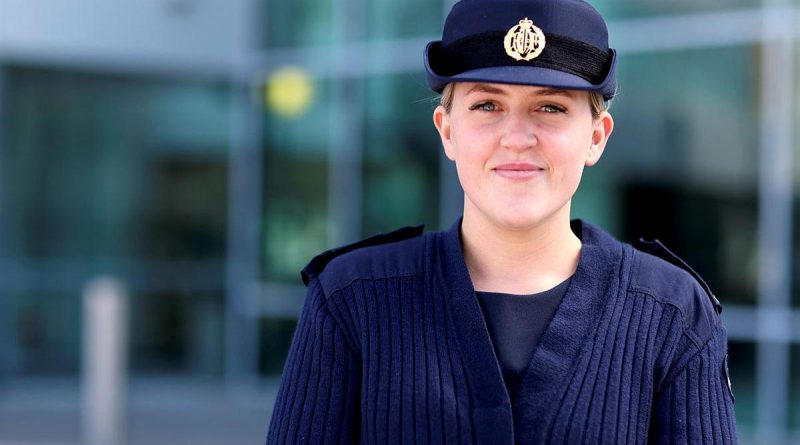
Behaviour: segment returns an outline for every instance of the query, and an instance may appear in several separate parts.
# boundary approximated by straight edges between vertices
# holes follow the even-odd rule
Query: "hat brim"
[[[424,57],[427,82],[430,88],[440,94],[448,83],[457,82],[480,82],[527,85],[552,87],[566,89],[593,91],[602,94],[607,101],[613,98],[616,93],[615,69],[616,61],[616,51],[610,49],[612,59],[611,64],[605,79],[599,84],[594,84],[576,75],[550,68],[527,66],[503,66],[482,68],[463,72],[450,76],[443,75],[436,72],[432,66],[437,66],[439,61],[437,57],[441,47],[441,41],[433,41],[426,46]]]

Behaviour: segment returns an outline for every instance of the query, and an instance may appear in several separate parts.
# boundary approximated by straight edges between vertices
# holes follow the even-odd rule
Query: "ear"
[[[455,155],[451,135],[451,128],[450,117],[446,110],[440,105],[433,111],[433,122],[436,128],[439,133],[446,156],[451,160],[455,160]]]
[[[614,122],[612,116],[607,111],[603,111],[601,115],[595,120],[594,119],[591,145],[587,154],[585,163],[586,167],[595,165],[600,160],[607,142],[614,128]]]

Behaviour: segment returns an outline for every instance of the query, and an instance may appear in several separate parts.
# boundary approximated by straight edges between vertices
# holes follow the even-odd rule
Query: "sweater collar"
[[[600,318],[607,301],[620,290],[620,266],[623,255],[622,245],[605,232],[582,220],[572,220],[571,226],[574,233],[581,239],[582,246],[577,269],[565,294],[549,325],[543,334],[519,389],[518,407],[514,413],[524,425],[549,425],[553,397],[563,393],[563,386],[568,384],[575,359]],[[486,427],[493,443],[513,443],[513,421],[510,400],[504,385],[501,372],[464,258],[460,234],[461,218],[449,230],[443,233],[439,262],[442,280],[459,338],[459,342],[476,406],[473,416],[490,417],[494,425]],[[540,437],[521,437],[517,440],[536,442]],[[526,434],[548,434],[534,428]],[[501,438],[503,432],[508,432],[511,436]],[[485,423],[476,418],[476,425]]]

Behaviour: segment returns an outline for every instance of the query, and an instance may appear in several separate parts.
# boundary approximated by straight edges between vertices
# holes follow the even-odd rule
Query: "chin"
[[[556,219],[563,207],[553,206],[555,203],[544,200],[539,197],[533,197],[529,196],[519,197],[496,196],[476,201],[470,200],[467,194],[465,200],[465,210],[477,217],[497,228],[509,231],[526,231],[538,228],[549,221]]]

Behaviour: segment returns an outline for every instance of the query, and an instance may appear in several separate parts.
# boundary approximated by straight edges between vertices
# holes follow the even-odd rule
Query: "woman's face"
[[[613,118],[605,111],[597,119],[592,116],[588,92],[531,86],[477,83],[456,83],[450,113],[440,106],[434,112],[434,122],[440,134],[446,155],[455,162],[459,178],[465,193],[465,214],[478,216],[501,228],[516,230],[534,228],[559,216],[569,218],[569,204],[579,184],[584,167],[594,165],[599,159],[613,128]]]

